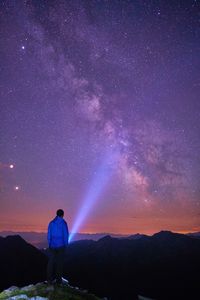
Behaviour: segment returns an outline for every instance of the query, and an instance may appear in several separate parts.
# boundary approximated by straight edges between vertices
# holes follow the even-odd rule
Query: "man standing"
[[[48,283],[52,283],[54,279],[56,279],[56,283],[61,284],[62,282],[62,278],[64,259],[65,249],[68,244],[68,239],[69,235],[68,228],[66,221],[63,219],[64,215],[64,211],[62,209],[58,209],[57,212],[57,216],[49,223],[48,230],[48,242],[50,251],[50,255],[47,267],[47,277]]]

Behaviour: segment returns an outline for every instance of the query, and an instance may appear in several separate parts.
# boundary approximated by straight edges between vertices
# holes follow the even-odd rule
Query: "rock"
[[[6,297],[7,297],[17,290],[18,290],[18,287],[14,286],[11,286],[11,287],[5,290],[3,291],[5,292],[3,292]]]
[[[35,284],[36,289],[37,288],[41,287],[44,283],[42,282]],[[45,281],[45,283],[46,283],[46,282]]]
[[[32,283],[31,285],[29,285],[25,287],[21,288],[21,291],[30,291],[36,288],[35,287]]]
[[[142,296],[139,295],[138,298],[138,300],[155,300],[151,298],[149,298]]]
[[[18,289],[18,287],[16,286],[11,286],[10,288],[5,290],[5,291],[9,291],[12,292]]]
[[[34,297],[29,298],[29,300],[49,300],[49,299],[44,297],[38,296]]]
[[[47,286],[46,290],[47,292],[51,292],[54,291],[54,286],[52,285],[48,285],[50,286]]]
[[[24,294],[20,294],[20,295],[13,296],[6,299],[13,300],[49,300],[49,299],[44,297],[38,296],[33,297],[29,298],[28,296]]]
[[[39,283],[36,285],[32,285],[32,284],[22,288],[18,288],[13,286],[0,294],[0,299],[9,300],[45,300],[54,299],[56,296],[56,299],[63,300],[67,300],[72,299],[70,300],[78,299],[82,300],[87,299],[87,296],[86,291],[81,291],[78,287],[74,288],[75,287],[70,287],[69,284],[53,285],[49,285],[45,282],[43,283]],[[88,299],[95,300],[97,300],[101,298],[99,298],[91,294],[88,294]]]
[[[13,296],[6,299],[13,300],[19,300],[17,299],[23,300],[27,300],[30,298],[28,296],[24,294],[20,294],[20,295]]]
[[[62,283],[65,284],[69,284],[69,282],[66,278],[62,277]]]

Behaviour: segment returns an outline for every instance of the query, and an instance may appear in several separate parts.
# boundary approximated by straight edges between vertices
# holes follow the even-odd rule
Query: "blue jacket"
[[[57,216],[49,223],[48,230],[48,234],[47,239],[48,237],[48,243],[50,248],[56,248],[63,247],[68,245],[68,239],[69,235],[67,223],[66,222],[62,217]]]

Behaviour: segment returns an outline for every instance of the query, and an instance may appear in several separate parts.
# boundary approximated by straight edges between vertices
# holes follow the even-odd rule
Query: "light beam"
[[[80,210],[73,225],[71,232],[69,236],[69,241],[70,243],[74,236],[76,234],[86,218],[92,208],[96,202],[100,194],[106,185],[112,174],[112,168],[110,163],[111,163],[113,156],[109,155],[107,155],[105,160],[96,173],[96,175],[84,200],[83,205]]]

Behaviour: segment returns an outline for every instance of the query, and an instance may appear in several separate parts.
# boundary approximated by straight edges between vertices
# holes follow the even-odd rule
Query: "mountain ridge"
[[[41,249],[46,248],[48,247],[47,238],[47,233],[45,232],[36,232],[32,231],[28,232],[24,232],[4,231],[0,231],[0,236],[5,237],[11,235],[19,235],[25,240],[29,243],[35,246],[36,248]],[[134,239],[156,235],[158,232],[151,235],[141,234],[139,233],[127,235],[107,233],[97,233],[93,234],[81,233],[77,233],[74,237],[73,241],[71,242],[75,242],[79,240],[92,240],[97,241],[105,236],[110,236],[115,238],[126,239]],[[190,233],[184,234],[184,235],[196,238],[200,238],[200,232],[193,232],[195,233]],[[175,234],[177,233],[175,232],[164,230],[164,232],[171,232]],[[182,233],[178,233],[176,234],[180,234]]]
[[[196,294],[200,295],[200,288],[198,278],[200,266],[200,240],[186,235],[174,233],[167,231],[161,231],[151,236],[146,236],[134,239],[124,238],[114,238],[110,236],[105,236],[97,241],[89,240],[77,241],[70,244],[66,251],[64,270],[64,275],[69,281],[72,286],[78,286],[100,297],[108,297],[113,300],[118,299],[136,299],[138,294],[158,300],[179,299],[191,299]],[[12,236],[4,238],[0,238],[0,267],[5,277],[0,281],[1,289],[14,284],[20,286],[45,280],[45,275],[48,252],[48,249],[41,251],[26,242],[19,236]],[[30,277],[30,269],[35,275]]]

